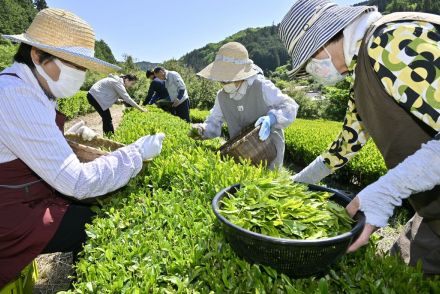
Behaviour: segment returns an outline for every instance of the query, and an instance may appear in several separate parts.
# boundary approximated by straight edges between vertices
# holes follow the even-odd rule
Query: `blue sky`
[[[260,27],[279,23],[294,2],[294,0],[169,0],[162,1],[138,0],[115,1],[110,0],[46,0],[49,7],[66,9],[73,12],[91,24],[95,31],[97,39],[103,39],[111,48],[117,60],[122,60],[123,54],[130,54],[138,61],[160,62],[173,58],[179,58],[186,53],[210,43],[219,41],[243,29],[251,27]],[[340,0],[335,3],[348,5],[363,1]]]

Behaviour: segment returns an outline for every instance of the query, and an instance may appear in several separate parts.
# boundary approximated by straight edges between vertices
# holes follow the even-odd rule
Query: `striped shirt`
[[[55,102],[48,99],[39,85],[37,80],[28,66],[19,63],[15,63],[10,67],[6,69],[2,73],[15,73],[19,78],[6,75],[0,77],[0,137],[0,163],[8,162],[19,158],[46,182],[59,192],[66,195],[81,199],[103,195],[122,187],[142,169],[142,158],[137,147],[132,144],[88,163],[80,163],[55,123],[56,110]],[[0,178],[0,185],[7,185],[10,183],[3,183]]]

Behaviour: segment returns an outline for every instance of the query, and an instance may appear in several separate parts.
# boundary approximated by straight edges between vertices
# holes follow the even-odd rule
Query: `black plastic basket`
[[[365,223],[365,217],[362,212],[358,212],[355,217],[355,221],[350,231],[334,237],[314,240],[301,240],[277,238],[256,233],[242,228],[232,223],[219,213],[219,201],[229,193],[234,194],[241,186],[237,184],[226,188],[219,192],[212,201],[212,206],[215,214],[221,223],[226,237],[234,250],[238,255],[251,262],[270,266],[278,271],[295,278],[323,275],[329,270],[330,266],[336,263],[345,253],[351,242],[359,236]],[[343,193],[336,190],[309,184],[309,190],[320,191],[324,191],[332,193],[331,200],[344,207],[352,200]]]

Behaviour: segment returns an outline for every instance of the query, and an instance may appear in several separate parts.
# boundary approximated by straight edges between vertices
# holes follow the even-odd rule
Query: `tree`
[[[136,66],[132,56],[127,54],[125,54],[123,55],[124,61],[121,66],[124,74],[134,72],[139,70],[140,69]]]
[[[0,0],[0,32],[3,34],[19,34],[24,32],[29,26],[35,16],[37,12],[32,1],[24,0]]]
[[[48,8],[47,4],[45,0],[35,0],[34,3],[35,6],[38,11],[41,11],[43,9]]]
[[[105,41],[101,39],[101,40],[95,42],[95,57],[101,59],[110,63],[116,63],[116,60],[110,48],[105,42]]]

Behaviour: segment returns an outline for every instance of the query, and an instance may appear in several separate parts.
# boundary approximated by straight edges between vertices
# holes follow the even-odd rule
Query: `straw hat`
[[[18,35],[4,35],[2,36],[15,42],[28,44],[52,55],[82,67],[95,71],[106,73],[120,69],[120,67],[101,60],[94,57],[95,35],[93,30],[89,24],[74,14],[61,9],[47,8],[38,13],[25,33]]]
[[[333,37],[363,13],[376,10],[376,8],[371,6],[340,6],[327,0],[298,0],[292,7],[280,23],[279,34],[287,49],[292,58],[292,70],[289,75],[293,75],[304,66],[307,61]]]
[[[237,42],[228,42],[219,49],[214,62],[210,64],[198,73],[196,74],[207,79],[222,82],[230,82],[244,80],[258,73],[257,69],[253,65],[253,61],[249,57],[247,49],[241,44]]]

